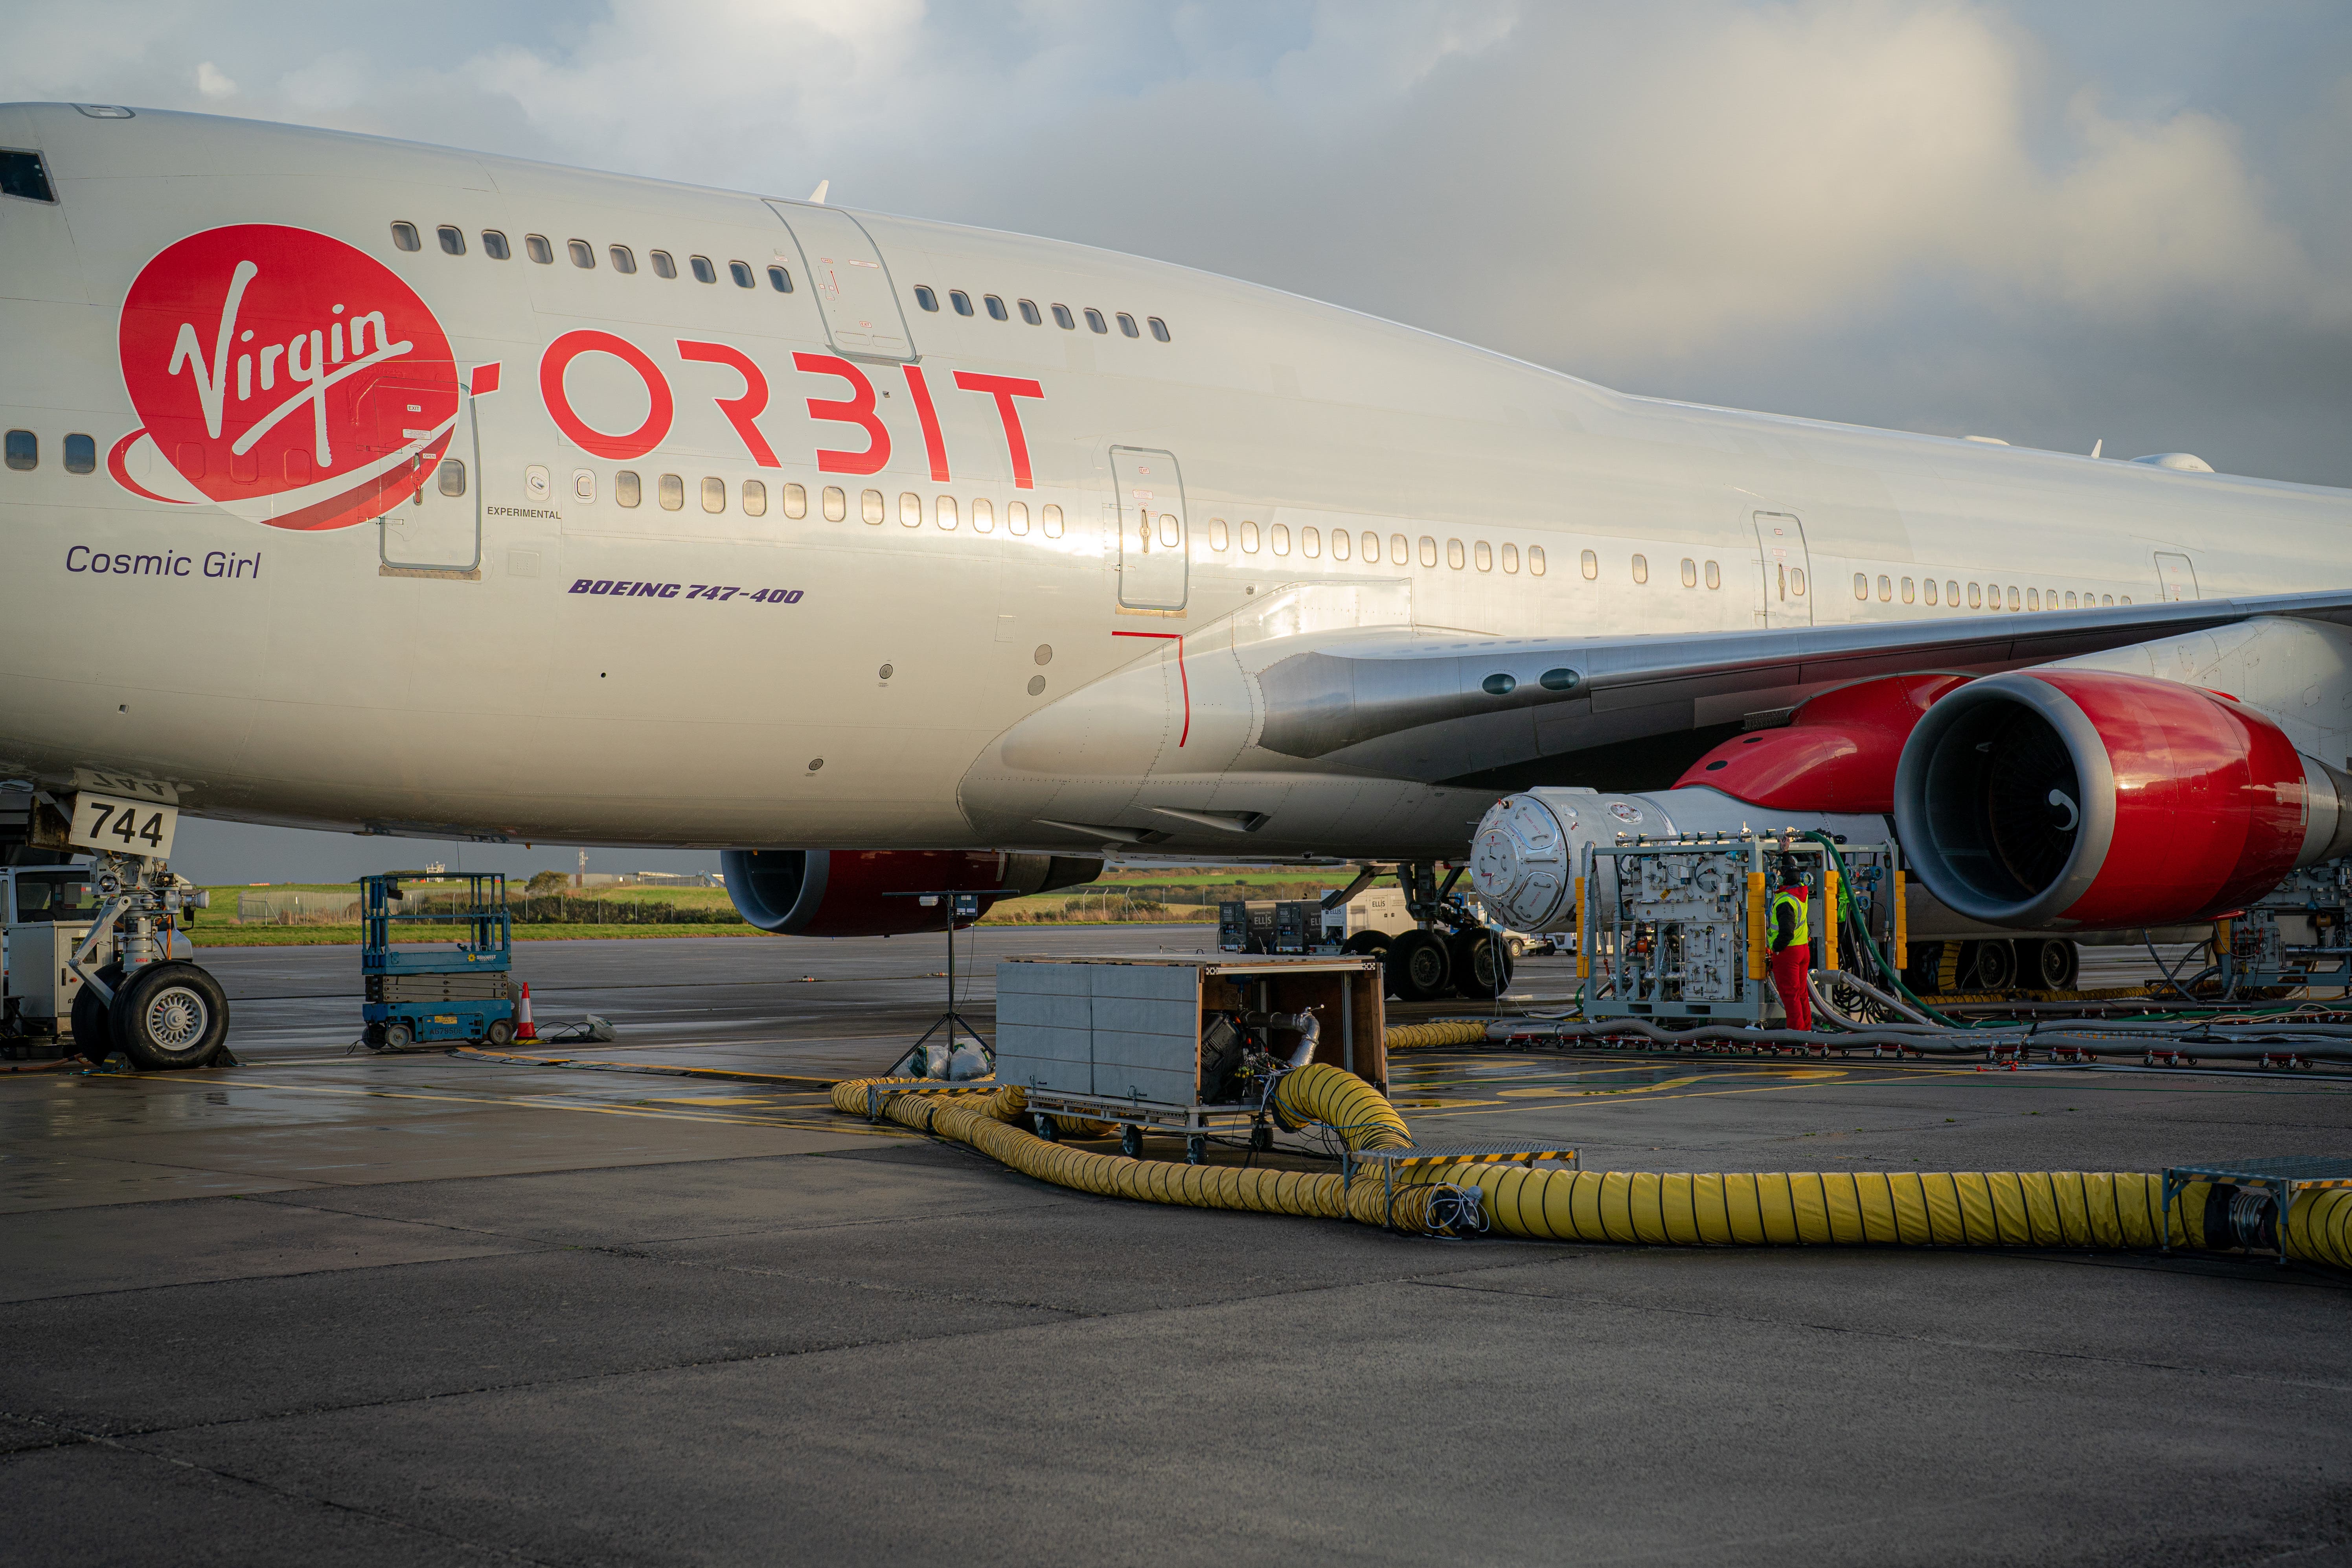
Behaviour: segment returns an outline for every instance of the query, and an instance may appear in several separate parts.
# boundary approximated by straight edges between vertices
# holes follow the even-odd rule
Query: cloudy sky
[[[2352,6],[2325,3],[1709,4],[1113,3],[1109,0],[741,0],[735,4],[413,0],[396,9],[186,0],[4,0],[13,46],[0,60],[0,97],[117,101],[298,121],[797,197],[825,178],[835,202],[1059,237],[1162,258],[1341,302],[1633,391],[2073,450],[2195,451],[2225,470],[2352,485]]]

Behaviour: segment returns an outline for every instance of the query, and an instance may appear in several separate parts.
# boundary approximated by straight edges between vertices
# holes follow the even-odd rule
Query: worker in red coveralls
[[[1809,922],[1810,894],[1806,877],[1793,869],[1782,875],[1782,885],[1771,900],[1770,923],[1773,980],[1781,998],[1789,1028],[1807,1032],[1812,1028],[1811,1004],[1809,984],[1811,952]]]

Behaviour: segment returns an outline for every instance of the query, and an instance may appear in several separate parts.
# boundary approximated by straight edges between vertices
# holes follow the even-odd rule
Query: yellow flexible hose
[[[1400,1168],[1391,1185],[1376,1177],[1182,1164],[1069,1149],[1019,1127],[1028,1101],[1022,1087],[947,1094],[935,1079],[860,1079],[835,1084],[831,1098],[837,1111],[865,1114],[870,1084],[906,1085],[882,1109],[893,1121],[968,1144],[1024,1173],[1078,1191],[1164,1204],[1338,1219],[1444,1236],[1489,1227],[1524,1239],[1663,1246],[1912,1246],[2150,1250],[2165,1238],[2161,1176],[2138,1173],[1670,1173],[1576,1171],[1512,1163],[1464,1163]],[[1362,1079],[1319,1062],[1287,1074],[1277,1088],[1276,1111],[1286,1127],[1323,1123],[1361,1152],[1412,1146],[1403,1119]],[[2352,1189],[2326,1189],[2300,1196],[2281,1238],[2288,1258],[2352,1269]],[[2168,1233],[2173,1245],[2204,1249],[2210,1183],[2197,1182],[2174,1196]]]
[[[1385,1049],[1391,1050],[1452,1046],[1483,1042],[1486,1037],[1486,1026],[1484,1022],[1454,1020],[1404,1026],[1389,1029],[1383,1037]]]

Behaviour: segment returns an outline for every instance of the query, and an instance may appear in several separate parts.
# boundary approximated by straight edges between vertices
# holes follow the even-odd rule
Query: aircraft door
[[[803,257],[804,277],[815,294],[833,345],[841,354],[909,363],[918,358],[890,274],[870,236],[851,214],[838,209],[772,200],[769,204],[790,232]]]
[[[1752,514],[1760,551],[1764,606],[1759,618],[1768,626],[1813,625],[1812,605],[1815,594],[1807,544],[1801,520],[1790,514],[1761,511]]]
[[[385,511],[380,519],[380,554],[383,563],[393,568],[450,573],[475,573],[480,563],[480,510],[474,402],[467,397],[461,398],[446,446],[437,461],[419,455],[410,464],[429,468],[415,496]],[[354,413],[377,448],[393,452],[414,443],[420,433],[411,421],[423,401],[400,383],[387,381],[373,384],[358,401]]]
[[[1184,608],[1188,594],[1189,532],[1178,465],[1168,451],[1117,447],[1109,451],[1119,500],[1118,602],[1125,608],[1178,610]]]
[[[2162,599],[2168,602],[2194,600],[2201,597],[2191,561],[2186,554],[2158,552],[2155,555]]]

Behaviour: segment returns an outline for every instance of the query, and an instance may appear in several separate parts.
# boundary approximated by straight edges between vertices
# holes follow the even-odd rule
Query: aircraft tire
[[[1508,988],[1515,958],[1491,932],[1482,930],[1455,933],[1449,942],[1454,988],[1462,997],[1488,1001]]]
[[[125,980],[109,1014],[114,1042],[135,1067],[144,1070],[184,1069],[207,1066],[219,1055],[226,1041],[230,1013],[222,987],[208,972],[191,963],[172,961],[146,965]]]
[[[107,1005],[86,984],[76,992],[70,1009],[69,1026],[74,1038],[76,1053],[95,1066],[103,1063],[115,1048]],[[98,973],[110,988],[120,988],[121,977],[119,966],[109,964]]]
[[[1444,937],[1433,931],[1418,930],[1397,935],[1385,953],[1386,981],[1391,994],[1408,1002],[1430,1001],[1447,994],[1453,990],[1453,956]]]
[[[1342,945],[1343,952],[1357,956],[1384,955],[1393,940],[1386,931],[1360,931],[1347,939]]]

